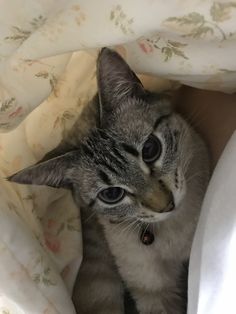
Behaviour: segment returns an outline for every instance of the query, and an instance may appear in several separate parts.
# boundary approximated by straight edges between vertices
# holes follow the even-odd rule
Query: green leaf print
[[[3,101],[0,108],[0,112],[4,112],[9,109],[10,109],[12,105],[15,101],[15,98],[13,97],[10,98]]]
[[[54,73],[43,70],[44,71],[41,71],[35,74],[35,77],[46,79],[48,80],[51,88],[51,90],[57,98],[58,94],[57,85],[58,80]]]
[[[227,20],[231,18],[232,9],[236,7],[236,2],[228,2],[224,3],[218,2],[213,2],[210,8],[210,12],[211,20],[206,18],[201,14],[197,12],[191,12],[185,15],[177,17],[169,17],[164,21],[170,24],[176,24],[182,27],[185,33],[188,25],[188,30],[190,27],[190,31],[182,35],[182,37],[191,37],[197,39],[206,37],[207,35],[211,36],[218,33],[221,37],[221,41],[225,40],[233,35],[233,33],[226,34],[224,30],[220,27],[218,23]]]
[[[33,18],[33,20],[29,23],[34,27],[32,28],[36,29],[43,25],[47,19],[41,15],[37,16],[39,17]]]
[[[175,22],[181,25],[196,25],[204,23],[205,20],[203,15],[200,14],[196,12],[192,12],[188,14],[180,17],[171,17],[166,20],[167,21],[171,22]]]
[[[125,13],[122,8],[121,5],[118,5],[114,7],[114,8],[110,13],[110,21],[112,21],[116,27],[120,28],[120,29],[125,35],[134,34],[134,31],[132,30],[133,18],[129,18]]]
[[[35,263],[34,267],[36,268],[40,268],[32,277],[33,281],[37,284],[42,284],[46,286],[54,286],[57,284],[52,280],[51,275],[51,268],[45,264],[44,260],[42,256],[38,256],[35,261]]]
[[[236,8],[236,3],[234,2],[230,2],[224,3],[214,2],[212,6],[211,5],[210,13],[213,21],[218,22],[222,22],[231,18],[231,16],[230,14],[232,9],[235,8]]]
[[[18,41],[22,42],[28,38],[30,36],[31,32],[32,31],[25,30],[17,26],[12,26],[11,31],[12,29],[12,35],[10,36],[5,37],[5,40],[8,41]]]
[[[143,51],[146,52],[145,49],[145,45],[147,44],[149,48],[151,47],[154,49],[160,50],[164,57],[164,61],[166,62],[170,60],[173,56],[175,56],[183,58],[187,60],[188,58],[185,54],[183,50],[183,48],[187,46],[187,44],[185,43],[169,40],[164,40],[159,33],[154,36],[150,38],[142,38],[139,44]]]

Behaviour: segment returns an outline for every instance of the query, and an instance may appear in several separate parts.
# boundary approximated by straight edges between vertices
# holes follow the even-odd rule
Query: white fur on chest
[[[186,203],[183,208],[177,209],[169,219],[160,223],[156,223],[153,229],[155,238],[154,242],[150,245],[145,245],[141,242],[138,229],[134,230],[124,227],[111,224],[102,218],[100,220],[104,227],[105,235],[111,251],[115,258],[116,263],[123,278],[129,287],[144,289],[148,291],[160,291],[166,287],[174,286],[180,271],[180,267],[185,260],[189,257],[192,239],[198,216],[197,206],[186,212]]]

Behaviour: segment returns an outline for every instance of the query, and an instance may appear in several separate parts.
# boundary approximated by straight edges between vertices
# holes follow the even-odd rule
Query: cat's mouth
[[[165,220],[171,215],[175,208],[175,205],[173,201],[171,201],[166,207],[161,210],[158,211],[158,212],[151,208],[146,207],[142,207],[142,211],[137,215],[138,220],[149,223],[161,221]]]
[[[171,200],[167,206],[161,210],[159,210],[159,213],[165,213],[173,211],[175,208],[175,204],[173,200]]]

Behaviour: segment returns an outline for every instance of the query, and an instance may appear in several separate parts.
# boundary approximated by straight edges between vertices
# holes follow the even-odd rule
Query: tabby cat
[[[80,120],[76,123],[67,138],[60,145],[37,164],[23,170],[8,178],[11,181],[26,184],[46,185],[58,188],[66,188],[71,190],[75,201],[81,209],[84,248],[83,259],[74,290],[73,298],[78,314],[120,314],[125,312],[124,299],[124,286],[135,301],[138,312],[142,314],[178,314],[186,313],[186,280],[182,275],[188,262],[193,237],[208,179],[208,156],[206,147],[198,135],[177,113],[173,112],[169,98],[164,94],[153,94],[144,89],[140,81],[121,57],[114,51],[104,47],[99,55],[97,65],[98,94],[86,108]]]

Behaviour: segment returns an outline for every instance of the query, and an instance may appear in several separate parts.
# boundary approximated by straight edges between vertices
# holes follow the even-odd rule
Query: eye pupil
[[[98,195],[99,199],[106,203],[110,204],[114,204],[119,202],[120,201],[124,198],[125,193],[123,189],[119,187],[112,187],[105,189],[101,191]]]
[[[142,151],[142,157],[144,162],[148,163],[152,163],[156,161],[160,156],[162,151],[162,146],[160,141],[156,136],[152,135],[150,135],[146,142],[144,144]]]

